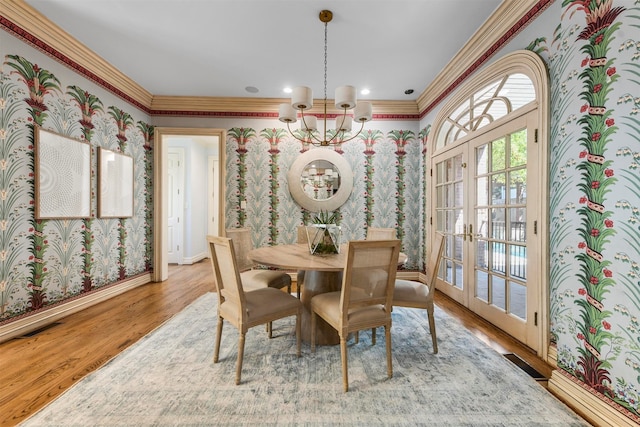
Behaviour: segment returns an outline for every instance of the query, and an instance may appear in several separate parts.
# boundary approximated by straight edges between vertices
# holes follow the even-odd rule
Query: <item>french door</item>
[[[436,230],[445,235],[446,244],[441,267],[438,289],[532,348],[538,351],[539,269],[536,262],[538,247],[536,210],[535,205],[542,193],[534,184],[531,171],[536,170],[538,160],[535,137],[537,118],[535,110],[471,136],[454,147],[432,158],[433,216]]]

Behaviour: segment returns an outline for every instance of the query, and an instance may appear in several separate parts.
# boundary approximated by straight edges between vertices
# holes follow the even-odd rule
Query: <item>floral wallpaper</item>
[[[551,262],[551,333],[558,352],[558,365],[565,374],[637,421],[640,380],[640,348],[638,317],[640,313],[640,283],[638,272],[640,229],[637,224],[640,201],[640,181],[637,170],[640,147],[640,122],[637,117],[640,100],[640,39],[628,38],[636,33],[640,21],[640,9],[637,1],[579,1],[563,0],[560,22],[552,35],[538,40],[541,55],[548,63],[552,81],[551,178],[550,198]]]
[[[0,325],[13,320],[150,270],[152,257],[151,234],[152,215],[151,191],[153,127],[142,120],[135,121],[128,105],[104,105],[94,85],[79,78],[72,82],[65,82],[50,70],[26,57],[10,53],[5,55],[0,70]],[[92,162],[91,217],[84,219],[36,219],[34,137],[36,126],[90,143]],[[114,219],[96,218],[97,166],[97,147],[109,148],[130,156],[134,159],[134,214],[132,218]]]

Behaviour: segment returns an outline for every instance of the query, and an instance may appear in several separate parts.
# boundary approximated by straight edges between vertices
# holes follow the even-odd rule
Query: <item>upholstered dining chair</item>
[[[395,228],[386,228],[368,227],[366,235],[366,240],[381,240],[396,239],[397,237]]]
[[[255,269],[256,265],[247,255],[253,248],[250,228],[232,228],[226,230],[226,236],[233,240],[238,265],[245,290],[250,290],[258,288],[267,287],[282,289],[286,287],[288,292],[291,293],[291,278],[289,274],[282,271],[262,269]]]
[[[218,294],[218,319],[213,362],[217,363],[219,359],[219,351],[224,320],[228,321],[238,329],[239,335],[235,384],[240,384],[244,352],[245,336],[249,328],[262,324],[268,324],[272,321],[291,316],[296,316],[297,357],[301,355],[301,324],[302,304],[300,300],[275,288],[264,287],[245,292],[235,253],[233,241],[229,238],[214,236],[208,236],[209,251]]]
[[[426,276],[429,282],[425,284],[416,281],[400,280],[395,281],[393,297],[393,306],[416,308],[426,309],[434,353],[438,352],[435,322],[434,315],[434,299],[435,287],[443,251],[445,244],[444,236],[440,233],[436,233],[432,243],[432,248],[428,263],[426,267]]]
[[[225,230],[227,237],[231,238],[234,242],[235,253],[241,276],[244,288],[247,291],[265,287],[281,289],[286,287],[289,294],[291,293],[291,278],[289,274],[282,271],[262,269],[255,269],[256,265],[247,255],[253,248],[250,228],[231,228]],[[272,336],[272,332],[271,323],[268,323],[266,329],[270,339]]]
[[[392,378],[391,339],[391,313],[392,291],[396,275],[400,244],[399,240],[348,241],[341,291],[318,294],[311,299],[311,350],[315,353],[316,325],[318,315],[337,331],[340,339],[343,383],[344,392],[348,391],[348,375],[347,338],[350,333],[380,326],[385,327],[387,366],[387,376]]]

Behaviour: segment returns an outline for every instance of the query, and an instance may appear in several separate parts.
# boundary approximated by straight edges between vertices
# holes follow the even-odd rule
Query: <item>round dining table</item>
[[[308,244],[303,244],[294,244],[267,246],[253,249],[248,254],[249,258],[254,262],[261,265],[287,270],[305,271],[304,282],[300,297],[304,308],[302,318],[302,340],[310,343],[311,331],[311,299],[317,294],[341,290],[343,272],[346,260],[346,245],[343,246],[338,254],[311,255]],[[339,344],[339,337],[337,331],[318,316],[316,334],[316,345],[334,345]],[[407,257],[404,253],[400,253],[398,261],[399,265],[406,263]]]

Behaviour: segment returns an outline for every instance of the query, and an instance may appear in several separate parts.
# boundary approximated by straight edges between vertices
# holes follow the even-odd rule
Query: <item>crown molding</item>
[[[15,33],[33,45],[51,56],[52,50],[58,53],[57,59],[78,72],[78,66],[84,68],[84,75],[118,95],[144,109],[151,104],[152,94],[147,91],[117,69],[67,33],[43,15],[22,0],[1,0],[0,5],[0,15],[27,33],[32,37],[26,38],[22,34]],[[93,74],[93,78],[86,75]],[[34,43],[36,38],[39,43]],[[66,57],[61,58],[60,54]]]
[[[278,117],[279,104],[291,102],[289,99],[281,98],[201,97],[178,96],[153,96],[150,108],[152,115],[162,115],[169,112],[173,115],[208,115],[221,117],[226,116],[232,117],[237,116]],[[418,119],[418,109],[415,101],[394,101],[372,100],[374,118],[397,119]],[[313,108],[306,113],[313,114],[324,114],[323,100],[315,99]],[[342,114],[341,110],[335,108],[333,100],[327,100],[327,116],[334,116]]]
[[[489,18],[474,34],[463,47],[427,87],[417,99],[418,108],[422,115],[428,113],[435,105],[441,101],[458,85],[476,70],[524,26],[518,25],[526,18],[525,24],[555,0],[504,0],[496,10]]]

